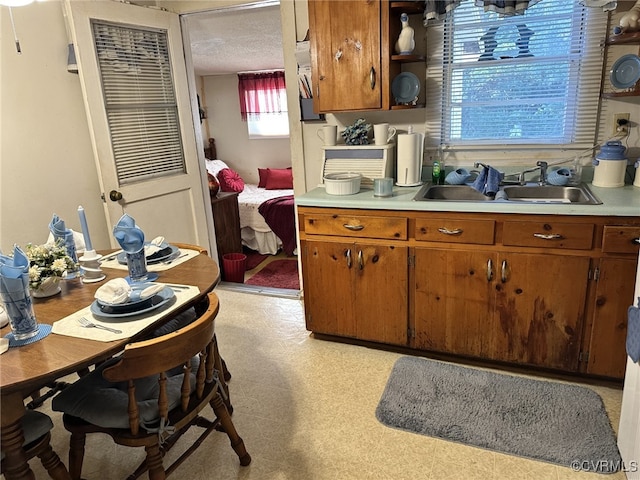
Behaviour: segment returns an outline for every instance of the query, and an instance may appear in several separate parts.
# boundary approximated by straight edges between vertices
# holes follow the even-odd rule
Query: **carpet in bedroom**
[[[255,274],[245,281],[245,285],[250,285],[274,288],[300,290],[298,271],[298,263],[296,257],[288,259],[273,260],[268,263]]]
[[[395,363],[376,411],[376,416],[384,425],[412,432],[487,449],[557,464],[577,470],[611,473],[622,467],[615,436],[601,398],[595,391],[581,386],[553,381],[546,381],[466,367],[415,357],[401,357]]]
[[[246,247],[243,247],[243,252],[247,257],[245,267],[246,272],[255,268],[268,258],[271,256],[269,255],[260,253]]]

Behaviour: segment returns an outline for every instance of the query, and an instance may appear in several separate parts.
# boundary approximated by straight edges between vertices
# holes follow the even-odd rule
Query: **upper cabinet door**
[[[381,0],[353,0],[345,1],[323,0],[309,0],[309,23],[313,81],[315,86],[314,97],[314,111],[319,112],[329,112],[378,109],[382,108],[381,35]]]

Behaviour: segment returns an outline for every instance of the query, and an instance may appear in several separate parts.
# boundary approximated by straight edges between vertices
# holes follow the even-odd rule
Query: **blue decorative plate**
[[[620,89],[626,89],[634,86],[640,78],[640,56],[633,54],[628,54],[622,56],[614,63],[610,72],[610,80],[613,86]]]
[[[393,96],[397,103],[409,103],[414,101],[420,92],[420,82],[417,76],[410,72],[402,72],[393,79],[391,88]]]
[[[121,311],[130,311],[136,308],[141,303],[146,302],[150,303],[152,297],[146,297],[148,298],[133,300],[129,300],[123,303],[111,303],[96,299],[99,306],[103,307],[107,307],[112,308],[114,312]],[[144,283],[137,283],[131,286],[131,290],[139,290],[141,291],[148,287],[154,285],[148,281]]]
[[[91,313],[97,316],[113,318],[126,317],[138,315],[158,309],[168,303],[175,295],[173,291],[170,287],[165,287],[163,290],[146,302],[141,302],[131,306],[133,308],[127,311],[115,310],[112,307],[100,304],[97,300],[92,303],[90,307]]]

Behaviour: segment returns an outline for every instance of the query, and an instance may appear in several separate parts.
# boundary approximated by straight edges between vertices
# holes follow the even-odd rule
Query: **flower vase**
[[[43,280],[38,288],[31,289],[31,293],[34,298],[44,298],[56,295],[61,292],[60,281],[60,277],[54,277],[48,277]]]

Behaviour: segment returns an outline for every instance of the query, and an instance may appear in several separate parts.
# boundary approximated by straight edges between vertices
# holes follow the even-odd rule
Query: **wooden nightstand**
[[[212,212],[213,216],[218,254],[219,264],[222,265],[222,258],[224,254],[231,253],[242,253],[242,247],[239,216],[238,199],[238,192],[219,192],[216,198],[211,198]]]

